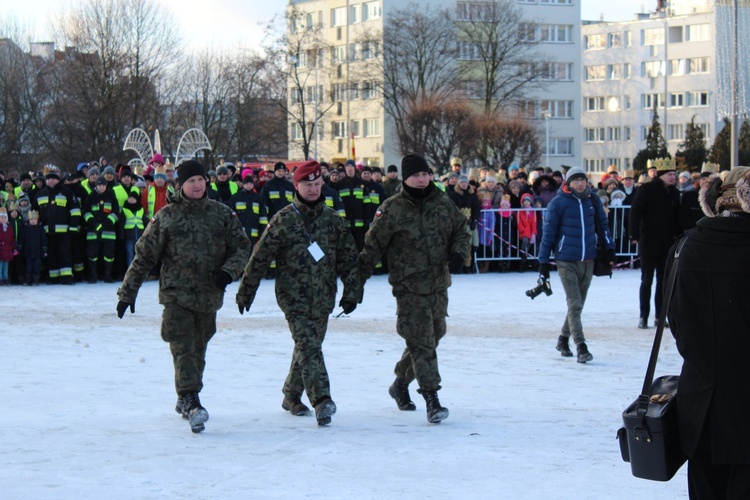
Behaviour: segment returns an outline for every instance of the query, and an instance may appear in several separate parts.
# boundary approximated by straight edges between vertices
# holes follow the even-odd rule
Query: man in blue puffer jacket
[[[586,345],[581,322],[581,314],[592,278],[598,238],[602,239],[608,260],[613,266],[615,259],[614,243],[609,230],[607,216],[597,195],[592,196],[585,171],[577,166],[569,170],[566,182],[559,190],[557,195],[548,205],[543,228],[543,235],[539,253],[540,273],[545,279],[549,279],[550,263],[550,253],[554,251],[559,275],[566,297],[568,309],[565,321],[556,347],[563,357],[573,357],[568,344],[571,334],[577,348],[577,361],[582,364],[593,359]],[[599,233],[597,236],[595,216],[598,218]]]

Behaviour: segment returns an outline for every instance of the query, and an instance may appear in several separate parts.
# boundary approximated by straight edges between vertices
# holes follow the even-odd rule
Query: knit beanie
[[[195,160],[189,160],[180,164],[177,169],[178,182],[182,186],[189,179],[194,176],[199,175],[205,178],[206,174],[204,167],[201,163]]]
[[[401,167],[402,176],[404,180],[408,179],[410,176],[420,172],[432,173],[432,171],[429,167],[425,159],[415,154],[411,154],[402,158]]]
[[[575,178],[582,178],[587,179],[586,172],[582,168],[578,167],[573,167],[568,170],[567,175],[566,181],[565,182],[567,186],[570,182]]]

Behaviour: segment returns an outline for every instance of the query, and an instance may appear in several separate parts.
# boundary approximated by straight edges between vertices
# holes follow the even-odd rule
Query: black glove
[[[465,259],[465,255],[455,252],[450,255],[449,262],[449,271],[454,274],[459,273],[463,270]]]
[[[475,230],[477,226],[477,221],[475,220],[471,220],[469,224],[470,230],[473,231]]]
[[[549,280],[550,274],[550,264],[548,263],[541,263],[539,267],[539,270],[540,276],[544,277],[547,280]]]
[[[122,319],[129,306],[132,315],[134,313],[134,309],[135,301],[131,303],[122,301],[118,301],[118,303],[116,307],[118,318]]]
[[[607,249],[605,253],[606,258],[607,262],[615,263],[616,261],[616,254],[614,249]]]
[[[247,299],[247,297],[243,294],[238,293],[236,296],[236,302],[238,306],[239,313],[242,315],[244,312],[249,311],[251,304]]]
[[[218,270],[211,273],[211,280],[214,285],[215,286],[222,291],[225,291],[227,285],[231,283],[233,280],[229,274],[222,270]]]
[[[358,303],[351,301],[342,298],[339,304],[339,306],[343,309],[343,313],[348,315],[349,314],[353,312],[356,308]]]

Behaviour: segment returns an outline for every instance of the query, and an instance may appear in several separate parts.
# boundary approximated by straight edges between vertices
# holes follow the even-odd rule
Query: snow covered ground
[[[582,319],[594,361],[582,366],[553,349],[565,312],[565,297],[555,272],[552,277],[553,295],[529,300],[523,293],[535,284],[535,273],[456,276],[450,291],[448,333],[438,351],[443,384],[440,401],[450,409],[450,417],[438,426],[426,422],[423,399],[411,389],[418,411],[400,413],[386,392],[404,344],[395,332],[395,303],[385,276],[374,277],[366,284],[365,301],[350,317],[331,318],[324,349],[338,411],[329,427],[317,428],[314,417],[294,417],[280,409],[281,389],[290,361],[292,344],[285,320],[274,301],[272,281],[264,281],[250,313],[241,317],[233,303],[237,284],[229,286],[225,306],[219,313],[219,331],[209,347],[202,402],[211,414],[204,433],[195,435],[174,411],[173,371],[168,347],[159,337],[160,312],[155,281],[143,285],[134,314],[116,318],[116,284],[3,288],[0,336],[4,353],[0,381],[0,494],[4,499],[141,498],[408,498],[619,499],[644,497],[670,499],[687,498],[686,467],[668,484],[635,479],[620,456],[616,435],[622,411],[639,393],[655,329],[637,330],[639,271],[617,271],[612,279],[594,278]],[[656,375],[679,373],[680,359],[671,336],[666,335]]]

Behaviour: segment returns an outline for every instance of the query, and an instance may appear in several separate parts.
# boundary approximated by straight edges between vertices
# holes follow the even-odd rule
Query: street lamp
[[[549,167],[549,150],[550,146],[549,141],[549,119],[551,116],[551,111],[542,111],[542,115],[545,121],[546,136],[546,140],[545,159],[546,167]]]

